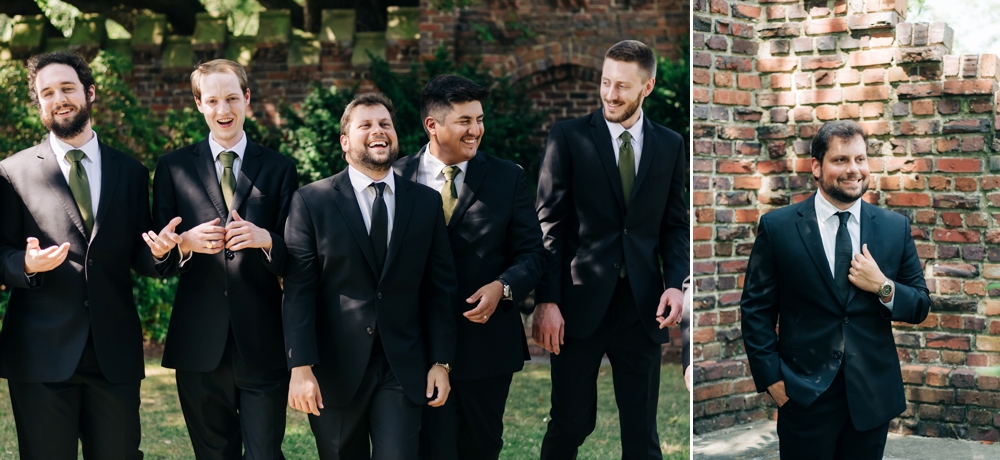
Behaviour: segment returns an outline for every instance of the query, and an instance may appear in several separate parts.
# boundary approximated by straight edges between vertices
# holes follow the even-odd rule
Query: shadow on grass
[[[147,459],[191,459],[193,455],[176,393],[174,373],[159,366],[158,360],[147,360],[147,378],[142,382],[141,395],[142,449]],[[548,421],[550,382],[548,365],[528,364],[522,372],[515,374],[504,418],[505,429],[502,459],[518,460],[538,458],[540,445]],[[660,395],[657,422],[665,459],[689,459],[689,397],[684,386],[679,365],[668,364],[661,367]],[[598,383],[598,416],[596,429],[580,450],[579,459],[620,458],[620,435],[617,411],[614,401],[611,368],[603,366]],[[315,444],[305,414],[288,409],[283,451],[288,460],[316,459]],[[18,459],[15,426],[11,410],[6,381],[0,384],[0,459]]]

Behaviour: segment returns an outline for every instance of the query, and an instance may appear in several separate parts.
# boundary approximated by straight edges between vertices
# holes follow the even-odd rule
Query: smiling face
[[[347,133],[340,137],[341,145],[348,163],[363,172],[368,171],[382,173],[388,172],[392,164],[398,157],[399,148],[397,141],[397,137],[390,114],[387,108],[379,103],[372,105],[359,105],[353,108]]]
[[[867,157],[867,148],[864,140],[860,135],[847,140],[836,137],[832,139],[822,161],[812,157],[811,163],[813,175],[818,181],[820,190],[828,201],[839,209],[844,210],[861,198],[868,189],[870,173]]]
[[[483,121],[484,115],[481,102],[477,101],[451,104],[451,111],[446,114],[440,122],[431,115],[424,122],[431,140],[437,147],[431,150],[439,160],[448,165],[453,165],[469,160],[475,156],[485,131]]]
[[[601,94],[604,116],[607,120],[613,123],[620,123],[628,129],[639,119],[638,111],[645,97],[649,95],[653,88],[655,82],[654,78],[644,78],[644,73],[637,62],[624,62],[608,58],[604,62],[601,84]]]
[[[248,88],[245,93],[241,89],[239,81],[235,74],[227,71],[206,74],[201,77],[200,82],[201,98],[196,100],[199,111],[203,114],[212,134],[213,139],[225,148],[231,148],[239,142],[242,135],[246,112],[249,107],[250,99],[250,92]]]
[[[91,105],[95,98],[95,87],[84,88],[75,70],[68,65],[55,63],[47,65],[38,71],[35,83],[35,90],[38,97],[40,118],[44,126],[58,138],[66,140],[76,137],[89,130],[91,125]]]

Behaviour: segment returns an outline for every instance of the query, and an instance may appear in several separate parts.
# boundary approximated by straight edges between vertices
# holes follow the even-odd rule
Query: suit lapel
[[[80,233],[83,239],[86,240],[86,233],[80,213],[67,182],[58,164],[58,160],[51,148],[50,141],[47,139],[41,143],[40,150],[38,157],[40,161],[40,170],[47,183],[69,217]]]
[[[603,116],[602,109],[592,114],[591,125],[591,133],[601,162],[604,166],[607,175],[618,202],[619,206],[620,214],[624,216],[624,206],[622,186],[618,166],[615,158],[611,135]]]
[[[109,210],[112,206],[112,201],[115,191],[116,186],[120,180],[119,173],[120,165],[117,151],[107,147],[104,143],[99,143],[101,159],[101,168],[102,172],[101,181],[101,193],[98,203],[98,209],[91,237],[91,242],[95,238]]]
[[[879,225],[874,213],[872,211],[872,206],[862,200],[861,206],[860,233],[860,248],[863,248],[865,244],[869,244],[869,251],[874,259],[878,260],[876,252],[880,245],[874,243],[878,242],[879,234]],[[848,299],[848,304],[853,300],[858,290],[852,283]]]
[[[220,182],[215,167],[215,160],[210,149],[208,140],[207,138],[195,146],[193,157],[191,158],[195,168],[202,181],[205,190],[223,222],[226,221],[228,214],[222,194]]]
[[[395,184],[395,213],[393,221],[393,226],[383,271],[379,278],[384,277],[400,249],[410,217],[413,206],[413,192],[409,190],[413,183],[408,181],[403,180],[398,175],[394,178]]]
[[[413,182],[417,182],[417,175],[419,171],[419,165],[421,160],[421,156],[425,153],[427,147],[425,144],[418,153],[404,158],[401,162],[401,166],[397,172],[401,177]]]
[[[248,140],[244,155],[241,161],[240,172],[234,193],[231,209],[238,209],[251,191],[262,165],[260,158],[262,152],[258,145]],[[221,191],[221,183],[219,187]]]
[[[466,176],[448,227],[450,234],[453,228],[457,228],[463,217],[466,212],[475,201],[476,194],[483,180],[486,173],[485,160],[485,155],[477,152],[476,156],[469,160],[467,167]]]
[[[652,127],[652,123],[647,117],[643,116],[643,129],[642,133],[643,139],[643,144],[642,153],[639,162],[637,175],[633,187],[630,203],[634,203],[635,197],[638,191],[639,191],[653,160],[653,157],[657,151],[656,137]]]
[[[334,187],[337,192],[333,198],[356,240],[373,274],[377,276],[375,260],[370,238],[359,207],[358,201],[346,169],[334,177]]]
[[[800,236],[805,247],[824,283],[833,295],[832,298],[837,299],[839,304],[840,298],[830,270],[829,263],[825,253],[814,206],[815,202],[815,195],[807,200],[799,212],[801,216],[796,225]]]

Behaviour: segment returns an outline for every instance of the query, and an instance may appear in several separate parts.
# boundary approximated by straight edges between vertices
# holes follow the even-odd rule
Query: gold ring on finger
[[[207,242],[206,241],[205,246],[207,249],[211,249],[214,248],[214,242]]]

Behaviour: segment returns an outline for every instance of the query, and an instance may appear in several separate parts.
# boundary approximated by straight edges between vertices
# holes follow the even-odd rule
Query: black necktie
[[[836,214],[840,221],[836,237],[834,275],[835,281],[842,300],[846,305],[850,289],[851,284],[848,279],[849,271],[853,257],[853,252],[850,234],[848,228],[849,212],[838,212]]]
[[[372,242],[376,265],[376,269],[379,274],[382,273],[386,257],[388,236],[388,215],[387,206],[384,199],[384,191],[387,184],[383,182],[374,182],[370,185],[375,188],[376,196],[372,206],[371,219],[371,226],[369,234]]]

